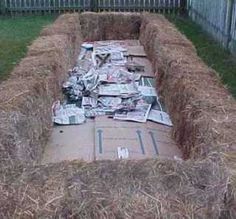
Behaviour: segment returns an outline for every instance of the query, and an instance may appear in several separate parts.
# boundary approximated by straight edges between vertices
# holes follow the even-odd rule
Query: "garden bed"
[[[214,71],[203,63],[197,55],[194,46],[182,35],[163,17],[159,15],[127,13],[84,13],[60,16],[54,24],[43,30],[40,37],[30,46],[27,57],[16,67],[9,79],[0,85],[0,110],[1,182],[1,188],[0,211],[2,216],[23,218],[59,216],[63,217],[92,218],[165,218],[171,217],[178,218],[192,217],[201,218],[227,218],[235,216],[235,172],[234,168],[236,140],[236,102],[222,84]],[[87,40],[108,40],[110,39],[139,39],[144,46],[146,52],[156,74],[158,91],[164,101],[173,123],[173,138],[184,155],[185,161],[163,160],[154,159],[141,161],[101,161],[88,164],[81,162],[65,162],[44,166],[34,166],[41,158],[45,144],[52,129],[50,108],[54,100],[60,97],[60,86],[66,75],[67,69],[73,65],[78,54],[80,43]]]

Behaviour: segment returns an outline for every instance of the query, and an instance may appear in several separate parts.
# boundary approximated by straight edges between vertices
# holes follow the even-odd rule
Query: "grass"
[[[27,51],[27,47],[39,34],[42,28],[47,25],[51,23],[56,18],[52,16],[28,16],[26,17],[20,17],[14,18],[4,17],[0,17],[0,80],[6,79],[14,67],[25,55]]]
[[[168,18],[171,22],[175,24],[177,28],[191,40],[195,46],[199,55],[207,65],[211,67],[218,72],[220,77],[221,77],[222,81],[228,88],[234,97],[236,98],[236,57],[232,56],[228,51],[224,49],[213,39],[207,34],[203,31],[201,27],[193,22],[189,18],[185,18],[176,16],[170,16],[166,18]]]

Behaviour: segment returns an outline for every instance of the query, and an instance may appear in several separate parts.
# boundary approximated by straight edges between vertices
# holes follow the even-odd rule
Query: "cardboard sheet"
[[[60,162],[64,160],[69,160],[80,159],[88,162],[93,161],[95,156],[94,151],[94,120],[87,120],[86,124],[81,125],[71,126],[55,126],[52,134],[48,143],[48,145],[45,149],[44,155],[42,161],[43,164],[48,163],[53,163]]]
[[[154,149],[148,145],[146,139],[145,130],[144,126],[137,123],[128,122],[124,121],[115,121],[111,119],[103,117],[99,117],[101,118],[96,118],[95,123],[95,154],[96,160],[112,159],[111,160],[119,159],[117,151],[119,147],[127,148],[129,153],[128,159],[142,159],[146,158],[155,157]]]
[[[150,122],[143,124],[136,123],[123,121],[115,121],[111,119],[103,117],[100,117],[95,119],[95,156],[96,160],[102,160],[107,159],[114,160],[119,158],[117,151],[121,148],[125,148],[128,152],[128,159],[141,159],[159,157],[167,157],[174,158],[174,156],[182,157],[180,151],[176,146],[174,142],[171,138],[171,128],[161,125]]]
[[[145,50],[144,52],[144,47],[142,46],[129,46],[127,47],[128,49],[128,54],[131,56],[141,57],[145,57],[147,56]]]
[[[145,72],[140,72],[140,74],[142,74],[144,76],[154,77],[155,75],[152,69],[152,65],[150,61],[145,57],[134,57],[133,60],[134,61],[140,64],[145,66],[144,71]]]
[[[100,116],[93,120],[88,120],[85,124],[76,126],[56,126],[53,131],[51,138],[46,148],[42,162],[43,164],[48,163],[60,162],[64,160],[70,160],[79,159],[87,161],[99,160],[134,159],[142,159],[160,157],[170,158],[181,157],[181,152],[176,145],[176,144],[171,138],[171,127],[161,125],[153,122],[141,123],[122,121],[117,121],[105,116]]]

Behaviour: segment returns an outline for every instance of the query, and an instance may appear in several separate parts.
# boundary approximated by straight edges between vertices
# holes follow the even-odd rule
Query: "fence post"
[[[5,2],[4,1],[0,1],[0,15],[4,15],[5,13]]]
[[[186,15],[187,11],[187,0],[181,0],[180,3],[180,14],[182,15]]]
[[[98,12],[98,0],[90,0],[90,5],[91,3],[90,8],[90,10],[93,12]]]
[[[192,18],[191,14],[192,16],[192,0],[187,0],[187,15],[191,17]]]
[[[229,49],[229,45],[231,40],[231,30],[232,26],[233,12],[234,0],[228,0],[227,9],[226,25],[226,33],[227,35],[226,48]]]

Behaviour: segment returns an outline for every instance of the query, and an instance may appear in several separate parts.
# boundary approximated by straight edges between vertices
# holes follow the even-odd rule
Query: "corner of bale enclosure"
[[[175,27],[166,20],[163,16],[157,15],[144,15],[140,33],[140,39],[152,61],[153,67],[157,75],[158,89],[166,105],[174,124],[173,135],[183,152],[186,158],[196,158],[206,157],[210,152],[228,151],[233,150],[236,143],[236,139],[232,135],[236,136],[236,121],[233,115],[236,111],[236,102],[222,84],[214,71],[205,65],[201,59],[197,55],[196,50],[186,37],[177,31]]]
[[[129,39],[137,39],[139,35],[139,31],[141,23],[141,17],[139,13],[121,13],[117,12],[101,13],[85,12],[80,15],[80,22],[82,30],[82,34],[85,40],[85,41],[106,40],[110,40],[114,39],[118,40]]]

